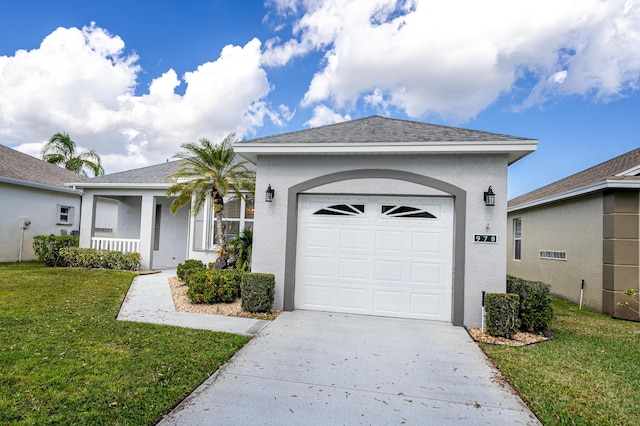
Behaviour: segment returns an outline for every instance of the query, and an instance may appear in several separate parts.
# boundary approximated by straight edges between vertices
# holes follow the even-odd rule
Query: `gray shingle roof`
[[[615,175],[633,168],[640,165],[640,148],[634,150],[575,174],[520,196],[509,201],[508,204],[509,208],[565,193],[566,192],[608,180],[636,180],[640,181],[640,176],[631,176],[619,177]]]
[[[8,178],[26,182],[68,189],[63,185],[68,182],[79,181],[85,180],[86,177],[20,152],[4,145],[0,145],[0,177]]]
[[[89,179],[79,184],[78,187],[91,186],[95,184],[101,185],[112,184],[116,186],[120,184],[135,186],[137,184],[142,185],[160,185],[165,184],[168,186],[172,183],[164,177],[177,171],[178,167],[182,160],[176,160],[159,164],[131,170],[114,173]],[[254,165],[250,163],[246,163],[247,168],[251,169],[255,169]]]
[[[386,144],[396,142],[438,142],[455,141],[460,142],[530,140],[529,138],[525,138],[481,131],[389,118],[378,116],[371,116],[340,123],[286,133],[238,142],[239,146],[245,143],[257,144],[261,143],[276,144],[301,143],[375,143]]]
[[[131,170],[119,172],[97,177],[86,180],[83,184],[107,184],[111,183],[116,184],[156,184],[169,183],[164,177],[177,171],[179,165],[182,160],[177,160]]]

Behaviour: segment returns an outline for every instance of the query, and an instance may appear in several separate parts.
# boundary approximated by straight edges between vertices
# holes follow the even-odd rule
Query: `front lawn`
[[[45,268],[38,263],[0,264],[0,424],[152,424],[167,413],[246,343],[250,338],[230,334],[165,326],[117,321],[115,316],[135,274],[129,272],[56,268]]]
[[[567,424],[572,425],[640,425],[640,323],[612,319],[608,316],[590,312],[566,301],[554,298],[553,305],[555,316],[551,327],[558,339],[529,347],[521,348],[500,347],[482,344],[482,348],[503,373],[529,406],[545,425]]]

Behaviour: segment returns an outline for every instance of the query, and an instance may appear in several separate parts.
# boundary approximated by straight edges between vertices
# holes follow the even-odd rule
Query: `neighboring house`
[[[373,116],[342,123],[235,143],[235,151],[257,165],[257,176],[252,268],[254,272],[274,273],[276,278],[275,308],[284,310],[303,309],[438,320],[460,325],[480,326],[482,292],[505,292],[507,237],[507,166],[534,151],[538,141],[512,136]],[[485,202],[487,192],[495,192],[495,205]],[[265,192],[269,188],[274,191],[270,203]]]
[[[36,259],[33,247],[33,236],[38,235],[68,235],[78,232],[81,197],[79,192],[64,186],[65,182],[83,180],[82,176],[0,144],[0,198],[5,206],[0,215],[0,262],[6,262]]]
[[[551,285],[552,293],[576,303],[580,302],[582,283],[584,279],[583,303],[591,309],[617,317],[638,319],[638,315],[627,308],[617,306],[618,302],[629,301],[637,311],[638,307],[629,297],[618,293],[631,288],[639,290],[640,258],[639,254],[640,200],[640,148],[509,201],[508,208],[509,232],[508,243],[508,273],[522,278],[542,281]]]
[[[174,198],[166,196],[166,191],[173,183],[165,177],[177,171],[179,160],[107,175],[67,184],[83,191],[83,201],[80,246],[125,251],[141,252],[141,264],[143,269],[159,269],[172,268],[187,259],[199,259],[205,262],[214,262],[218,256],[215,235],[215,220],[210,203],[206,205],[195,218],[190,211],[190,205],[183,206],[175,215],[170,213],[170,205]],[[253,197],[239,199],[230,197],[226,201],[224,214],[227,234],[231,238],[240,229],[253,226]]]

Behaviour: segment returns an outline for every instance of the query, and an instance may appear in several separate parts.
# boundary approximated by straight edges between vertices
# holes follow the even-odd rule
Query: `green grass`
[[[503,373],[529,406],[545,425],[640,425],[640,323],[613,319],[608,316],[591,312],[585,309],[581,310],[575,305],[559,299],[553,299],[555,318],[551,327],[557,336],[555,340],[524,348],[497,347],[483,344],[482,348]]]
[[[246,343],[249,338],[230,334],[157,325],[116,321],[116,315],[134,276],[131,272],[46,268],[36,263],[0,264],[0,424],[153,424],[167,413]]]

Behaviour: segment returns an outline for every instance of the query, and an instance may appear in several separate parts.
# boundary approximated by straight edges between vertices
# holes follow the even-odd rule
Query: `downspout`
[[[19,251],[19,255],[18,262],[22,262],[23,247],[24,237],[24,228],[21,223],[20,226],[20,238]]]

